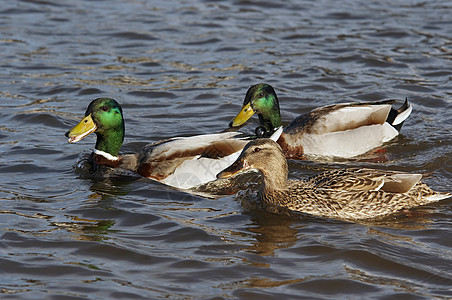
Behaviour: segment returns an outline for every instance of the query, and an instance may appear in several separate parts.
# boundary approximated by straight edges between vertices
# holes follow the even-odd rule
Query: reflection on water
[[[73,233],[73,238],[80,240],[97,241],[101,241],[106,238],[109,232],[109,228],[113,226],[116,223],[112,220],[101,220],[81,219],[76,216],[72,216],[69,221],[60,221],[50,223],[54,226],[60,230],[65,230],[69,232]]]
[[[285,217],[277,216],[270,214],[267,215],[262,213],[251,219],[255,226],[247,229],[254,234],[256,241],[247,249],[261,255],[274,255],[275,250],[292,247],[300,237],[297,237],[299,231],[295,228],[291,228],[296,224],[295,221]]]
[[[202,193],[186,193],[128,173],[90,174],[83,162],[95,143],[91,136],[77,144],[67,144],[63,133],[81,118],[90,100],[103,96],[115,98],[122,104],[126,122],[126,139],[123,152],[131,152],[148,143],[172,137],[221,132],[239,110],[249,85],[268,81],[278,92],[284,124],[316,107],[333,103],[408,98],[415,108],[397,138],[366,156],[348,160],[289,161],[290,177],[299,179],[334,167],[360,166],[432,173],[424,180],[436,190],[449,191],[452,174],[452,155],[450,83],[451,72],[450,3],[433,1],[396,3],[344,1],[287,1],[276,3],[257,1],[182,1],[174,2],[130,1],[11,1],[5,1],[0,8],[1,46],[0,99],[0,237],[1,298],[16,299],[51,298],[134,299],[177,298],[316,299],[349,298],[452,298],[451,201],[445,201],[372,223],[349,223],[297,215],[288,217],[270,214],[259,208],[254,191],[259,177],[250,176],[241,182],[252,189],[235,196],[214,197]],[[252,125],[242,128],[253,132]]]

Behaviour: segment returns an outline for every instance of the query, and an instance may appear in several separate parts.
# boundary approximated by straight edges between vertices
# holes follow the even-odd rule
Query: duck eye
[[[260,94],[259,92],[259,97],[263,98],[265,95],[262,91]]]
[[[108,111],[108,106],[105,105],[101,107],[101,110],[106,111]]]
[[[257,153],[261,151],[261,149],[259,148],[255,148],[253,151],[253,153]]]

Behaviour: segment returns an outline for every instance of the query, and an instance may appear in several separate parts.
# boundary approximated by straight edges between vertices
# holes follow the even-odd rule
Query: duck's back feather
[[[300,116],[287,126],[279,142],[288,157],[293,158],[304,155],[334,156],[347,158],[363,154],[396,137],[404,119],[411,113],[411,106],[406,102],[407,107],[402,107],[398,110],[394,110],[391,105],[396,100],[386,100],[377,102],[361,103],[347,103],[327,106],[315,109],[309,113]],[[392,123],[388,123],[390,114],[393,122],[400,122],[395,127]],[[403,113],[403,118],[397,115]]]
[[[182,157],[202,155],[203,156],[213,158],[223,157],[242,149],[247,142],[244,138],[239,138],[242,134],[239,132],[226,132],[224,133],[211,134],[186,137],[177,137],[166,140],[160,141],[156,143],[147,145],[142,151],[152,155],[153,159],[161,160],[170,159],[173,157]]]
[[[149,145],[143,148],[139,155],[137,171],[141,176],[154,179],[175,187],[185,189],[212,180],[216,180],[216,174],[234,161],[247,142],[245,139],[237,138],[242,134],[235,132],[224,133],[174,138]]]
[[[350,191],[378,191],[378,190],[395,193],[403,193],[407,192],[415,186],[422,178],[422,174],[405,173],[390,171],[361,168],[350,168],[346,169],[327,171],[315,176],[309,178],[305,181],[316,189],[330,189]]]
[[[378,219],[404,210],[434,202],[450,197],[450,193],[439,193],[432,190],[425,184],[421,182],[417,182],[413,187],[406,192],[389,192],[385,191],[381,188],[374,190],[369,190],[365,188],[360,189],[361,184],[356,185],[354,188],[349,187],[345,188],[337,188],[338,183],[331,183],[329,187],[325,186],[317,189],[304,185],[298,181],[289,181],[287,190],[275,191],[270,194],[264,194],[262,198],[268,210],[278,213],[301,212],[321,217],[325,217],[352,220]],[[376,179],[376,187],[381,179]]]
[[[391,109],[391,105],[395,100],[365,103],[346,103],[327,106],[315,109],[309,113],[300,116],[290,123],[287,127],[284,132],[288,134],[295,134],[301,131],[308,134],[321,134],[349,130],[364,126],[376,124],[382,124],[386,121]]]

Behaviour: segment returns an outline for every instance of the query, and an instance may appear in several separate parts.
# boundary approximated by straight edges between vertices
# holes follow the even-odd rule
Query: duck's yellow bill
[[[238,115],[231,121],[231,125],[229,126],[234,127],[239,126],[243,124],[255,113],[250,104],[250,102],[242,107],[242,109]]]
[[[75,143],[92,133],[97,129],[97,127],[92,118],[90,114],[82,119],[77,125],[67,132],[65,133],[66,137],[69,137],[68,142],[71,143]]]

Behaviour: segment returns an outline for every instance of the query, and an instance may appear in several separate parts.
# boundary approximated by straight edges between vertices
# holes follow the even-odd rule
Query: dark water
[[[284,123],[317,106],[346,101],[409,97],[415,109],[404,127],[401,136],[385,146],[379,154],[363,161],[322,162],[294,161],[289,163],[292,177],[300,178],[335,166],[362,165],[408,171],[435,172],[425,181],[436,190],[451,191],[452,167],[452,29],[451,3],[446,1],[194,1],[81,1],[20,1],[8,0],[0,5],[0,214],[0,299],[149,299],[153,298],[192,299],[232,298],[237,299],[444,299],[452,297],[452,202],[448,200],[376,224],[355,224],[322,219],[278,216],[241,205],[255,196],[250,192],[214,200],[190,195],[145,179],[127,178],[91,179],[75,171],[76,162],[94,146],[94,138],[88,138],[77,144],[67,144],[63,133],[77,122],[92,99],[102,96],[112,97],[122,103],[126,121],[126,151],[140,144],[174,136],[210,133],[222,130],[239,110],[248,86],[263,81],[272,84],[279,94]]]

